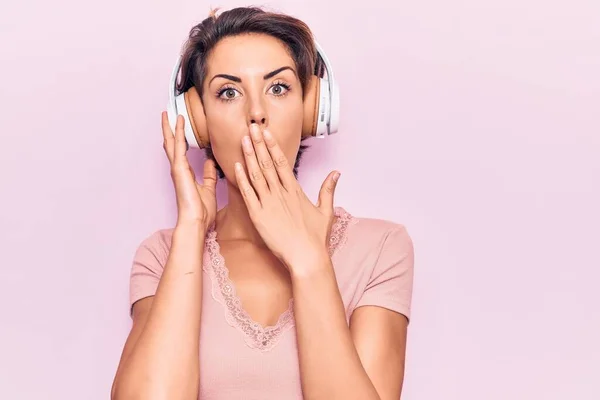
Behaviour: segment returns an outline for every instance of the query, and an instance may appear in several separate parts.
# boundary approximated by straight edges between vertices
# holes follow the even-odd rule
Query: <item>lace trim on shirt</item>
[[[247,312],[243,309],[240,298],[236,294],[235,286],[229,277],[229,271],[226,266],[224,258],[221,253],[219,244],[216,239],[216,232],[213,225],[207,233],[206,244],[209,256],[204,259],[203,270],[209,275],[212,282],[212,297],[219,303],[225,307],[225,315],[227,323],[243,332],[246,344],[251,348],[267,351],[274,347],[284,332],[295,325],[293,299],[289,300],[288,308],[280,316],[275,325],[265,327],[253,320]],[[328,248],[330,258],[345,245],[347,238],[346,232],[348,227],[359,221],[341,207],[337,207],[333,210],[338,218],[332,226]]]

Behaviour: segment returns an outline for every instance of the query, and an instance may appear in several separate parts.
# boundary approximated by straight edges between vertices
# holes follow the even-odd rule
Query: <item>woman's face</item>
[[[234,163],[238,161],[245,165],[241,144],[242,137],[249,134],[249,127],[253,123],[268,129],[276,139],[293,167],[300,144],[303,118],[302,87],[296,73],[295,64],[284,44],[277,39],[264,34],[245,34],[220,40],[211,52],[207,61],[206,76],[203,89],[203,101],[209,135],[214,156],[221,167],[228,181],[237,186],[235,180]]]

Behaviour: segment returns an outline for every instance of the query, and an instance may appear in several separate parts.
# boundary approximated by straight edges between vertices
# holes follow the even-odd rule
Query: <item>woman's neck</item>
[[[248,209],[238,188],[234,187],[230,182],[227,182],[228,201],[227,205],[217,212],[215,223],[215,228],[219,240],[242,240],[250,242],[260,247],[267,246],[255,227],[250,217]]]

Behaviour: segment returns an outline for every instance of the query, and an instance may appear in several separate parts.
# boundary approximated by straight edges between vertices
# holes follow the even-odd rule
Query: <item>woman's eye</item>
[[[272,86],[271,90],[274,95],[281,95],[285,93],[288,89],[287,85],[281,84],[276,84]]]
[[[222,90],[219,97],[220,97],[226,100],[231,100],[235,98],[237,90],[232,88],[227,88]]]

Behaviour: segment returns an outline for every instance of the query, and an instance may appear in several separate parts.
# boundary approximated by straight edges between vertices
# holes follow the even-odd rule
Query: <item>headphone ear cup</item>
[[[321,80],[317,75],[312,75],[308,84],[304,97],[304,114],[302,130],[302,137],[308,137],[315,136],[317,131],[317,125],[320,105],[319,104],[319,97]]]
[[[330,134],[337,133],[339,128],[340,112],[340,93],[338,84],[334,81],[333,89],[333,93],[331,94],[330,117]]]
[[[189,101],[187,97],[187,92],[178,94],[174,99],[175,107],[171,112],[173,115],[172,120],[170,116],[169,118],[172,130],[175,131],[175,124],[178,114],[184,118],[184,133],[186,144],[186,149],[192,147],[199,148],[199,140],[195,132],[194,121],[193,116],[190,111],[189,105]]]
[[[210,143],[207,126],[205,113],[203,107],[200,97],[194,86],[192,87],[184,93],[186,110],[189,117],[192,134],[195,139],[197,146],[193,147],[204,148],[209,147]]]

